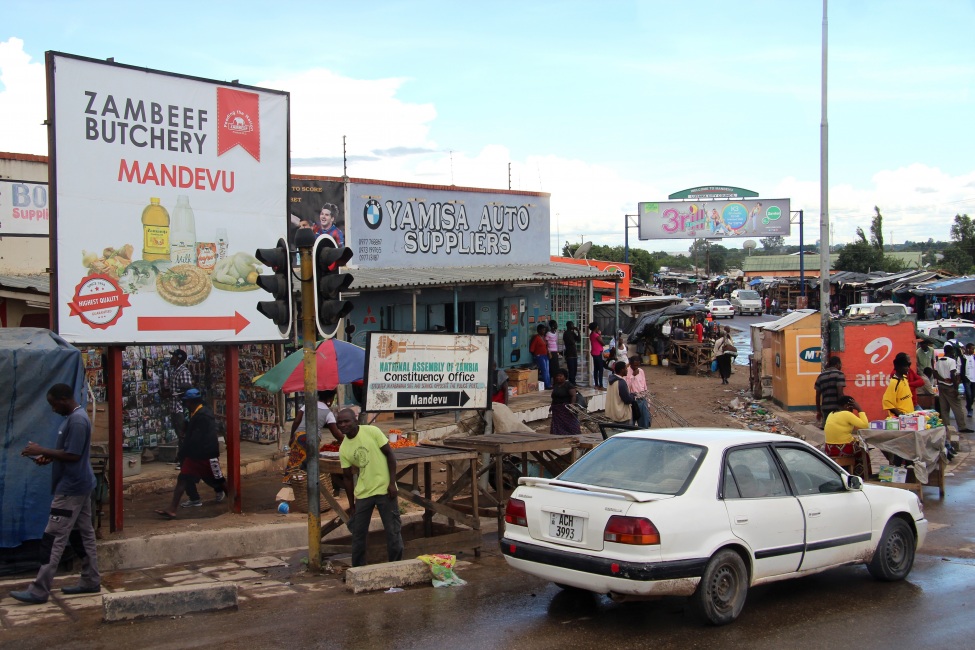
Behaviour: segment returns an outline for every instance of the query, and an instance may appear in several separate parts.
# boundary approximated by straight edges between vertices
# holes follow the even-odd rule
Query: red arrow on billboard
[[[199,330],[233,330],[238,334],[249,325],[249,321],[236,311],[233,316],[189,316],[157,317],[139,317],[137,325],[139,331],[176,331]]]

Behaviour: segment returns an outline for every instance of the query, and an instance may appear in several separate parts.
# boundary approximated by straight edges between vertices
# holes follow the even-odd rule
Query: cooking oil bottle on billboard
[[[197,259],[195,216],[193,211],[189,204],[188,196],[180,195],[177,199],[177,203],[172,214],[171,237],[171,258],[174,265],[183,264],[196,265]]]
[[[143,210],[142,221],[144,236],[144,244],[142,258],[147,261],[170,261],[170,216],[166,209],[160,205],[160,198],[152,197],[148,206]]]

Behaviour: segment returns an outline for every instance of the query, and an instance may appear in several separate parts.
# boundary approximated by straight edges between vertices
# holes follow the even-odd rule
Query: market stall
[[[894,429],[860,429],[858,433],[865,447],[871,446],[909,461],[911,468],[904,483],[887,483],[893,486],[912,489],[922,496],[922,486],[938,486],[941,498],[945,497],[945,480],[944,473],[945,459],[943,454],[946,437],[946,427],[940,426],[929,429],[916,430]]]
[[[477,455],[470,451],[447,447],[422,445],[418,446],[393,448],[397,466],[396,480],[400,499],[413,503],[424,508],[423,520],[416,526],[403,526],[404,557],[430,553],[446,552],[456,548],[472,548],[479,557],[482,537],[478,509],[478,495],[475,489],[472,494],[473,506],[470,514],[457,509],[457,497],[471,482],[476,473]],[[321,495],[337,515],[334,519],[321,527],[322,538],[349,521],[348,515],[329,490],[322,490]],[[447,469],[445,491],[435,500],[433,494],[433,465],[443,463]],[[336,455],[327,454],[319,460],[319,469],[322,474],[342,473],[341,463]],[[386,546],[384,540],[374,543],[370,538],[367,550],[367,562],[385,562]],[[351,539],[321,545],[322,555],[331,555],[351,552]],[[465,461],[470,469],[454,478],[450,461]],[[435,526],[433,519],[435,513],[449,518],[446,527]],[[421,470],[423,474],[422,493],[419,478]]]
[[[504,475],[503,460],[506,455],[521,455],[522,475],[528,475],[528,460],[530,456],[543,468],[553,476],[559,475],[571,462],[571,456],[567,459],[555,451],[574,447],[579,439],[575,436],[555,436],[548,434],[512,432],[466,437],[453,437],[445,439],[444,444],[454,447],[467,449],[491,456],[493,462],[485,465],[476,473],[478,477],[494,468],[496,478]],[[505,499],[504,480],[496,480],[496,492],[492,493],[479,486],[486,504],[480,507],[495,511],[498,521],[499,530],[503,530]],[[477,512],[475,489],[474,513]]]

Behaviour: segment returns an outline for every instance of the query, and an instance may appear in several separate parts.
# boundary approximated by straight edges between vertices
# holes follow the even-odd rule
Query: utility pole
[[[830,228],[828,206],[828,131],[827,108],[827,81],[828,41],[827,0],[823,0],[822,39],[821,107],[821,129],[820,148],[821,152],[820,175],[820,300],[822,348],[821,359],[823,371],[827,366],[829,353],[830,283]]]
[[[320,445],[317,401],[316,322],[316,289],[313,277],[313,261],[312,250],[316,239],[313,231],[309,228],[298,229],[295,242],[300,254],[300,263],[302,303],[302,330],[305,410],[304,415],[307,448],[313,451],[307,457],[308,516],[307,521],[309,547],[308,566],[310,570],[317,571],[321,570],[321,530],[318,450]]]

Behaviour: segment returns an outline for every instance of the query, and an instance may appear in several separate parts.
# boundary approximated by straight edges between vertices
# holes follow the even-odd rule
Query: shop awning
[[[417,288],[428,287],[451,287],[459,285],[478,285],[523,283],[527,284],[593,280],[613,281],[617,278],[616,274],[573,264],[544,263],[535,265],[509,265],[419,268],[382,268],[348,269],[355,279],[349,291]]]

